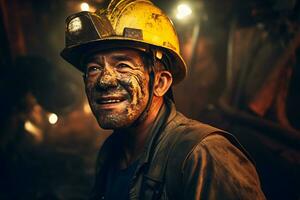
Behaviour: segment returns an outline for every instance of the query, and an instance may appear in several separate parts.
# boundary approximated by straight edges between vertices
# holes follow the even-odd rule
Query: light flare
[[[179,4],[177,7],[176,18],[180,20],[182,20],[188,17],[192,14],[192,10],[189,5],[185,4]]]
[[[90,7],[88,3],[84,2],[82,3],[81,3],[80,7],[82,11],[90,11]]]
[[[42,132],[43,131],[36,126],[36,125],[31,122],[32,121],[27,120],[24,125],[24,129],[36,139],[36,141],[41,142],[43,138]]]
[[[53,125],[57,123],[58,119],[58,117],[55,113],[51,113],[51,115],[50,113],[48,119],[49,123]]]

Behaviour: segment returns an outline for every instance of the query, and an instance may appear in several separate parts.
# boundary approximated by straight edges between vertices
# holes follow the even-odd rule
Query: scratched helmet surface
[[[90,52],[103,50],[111,48],[126,47],[141,49],[146,50],[153,47],[161,49],[171,62],[169,69],[173,76],[173,84],[180,82],[187,75],[187,68],[185,63],[181,56],[177,34],[171,21],[164,13],[149,0],[112,0],[106,9],[101,9],[94,12],[89,12],[85,11],[71,15],[66,19],[65,42],[65,47],[60,55],[67,61],[83,72],[85,71],[81,63],[83,56]]]

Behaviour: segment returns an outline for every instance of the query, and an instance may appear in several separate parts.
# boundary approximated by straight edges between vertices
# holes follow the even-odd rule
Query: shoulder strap
[[[150,200],[159,199],[162,193],[163,188],[164,184],[165,173],[170,153],[172,150],[179,136],[179,134],[175,135],[177,136],[171,138],[166,145],[165,145],[160,149],[158,154],[154,155],[154,157],[151,162],[150,166],[147,171],[144,175],[143,179],[142,188],[143,193],[141,199],[146,200]]]
[[[161,195],[163,187],[165,172],[167,166],[168,158],[172,148],[176,144],[177,136],[166,140],[168,144],[165,144],[163,141],[169,136],[162,136],[162,131],[163,133],[167,126],[169,126],[169,119],[173,109],[168,106],[169,105],[165,105],[161,108],[164,114],[160,119],[159,123],[155,127],[154,133],[155,137],[149,150],[149,162],[146,166],[143,172],[143,176],[141,184],[141,199],[146,200],[158,199]],[[175,118],[176,113],[171,117]],[[165,145],[158,145],[163,144]]]

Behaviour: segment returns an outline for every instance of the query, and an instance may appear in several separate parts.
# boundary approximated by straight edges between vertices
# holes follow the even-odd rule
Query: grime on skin
[[[86,92],[90,106],[100,126],[105,129],[116,129],[129,127],[136,121],[146,108],[149,96],[149,74],[141,53],[139,50],[131,49],[120,49],[116,50],[109,50],[97,52],[87,57],[84,62],[86,70],[85,81]]]

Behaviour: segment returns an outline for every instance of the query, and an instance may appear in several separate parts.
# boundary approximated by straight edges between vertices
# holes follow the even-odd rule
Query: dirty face
[[[121,49],[119,50],[112,50],[95,53],[87,58],[85,62],[86,70],[85,82],[86,92],[91,108],[100,126],[105,129],[114,129],[128,127],[139,117],[146,107],[149,96],[148,86],[149,78],[148,72],[140,52],[132,49]]]

